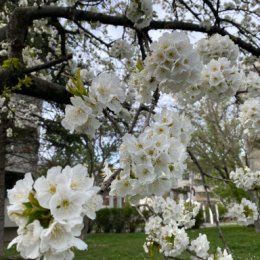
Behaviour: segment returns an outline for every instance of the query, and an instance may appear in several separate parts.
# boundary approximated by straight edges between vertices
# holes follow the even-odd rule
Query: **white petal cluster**
[[[120,160],[120,165],[122,169],[118,178],[112,182],[111,189],[111,195],[126,196],[132,197],[134,196],[143,197],[153,195],[162,195],[178,184],[178,179],[180,179],[185,168],[185,160],[187,156],[186,151],[186,146],[189,140],[192,129],[190,122],[187,118],[175,112],[164,109],[159,114],[154,116],[154,121],[150,126],[146,128],[144,132],[137,137],[127,133],[123,138],[123,142],[119,150]]]
[[[210,247],[209,244],[210,244],[208,240],[207,241],[207,236],[205,234],[201,234],[201,232],[198,237],[194,240],[192,240],[190,244],[189,249],[195,253],[196,255],[197,256],[203,259],[206,259],[208,256],[208,252]],[[195,258],[191,258],[195,260],[199,259],[200,258],[194,257]]]
[[[253,98],[258,97],[260,96],[260,78],[259,74],[251,71],[247,76],[245,80],[246,89],[247,91],[247,95],[249,98]]]
[[[96,110],[95,106],[93,110],[93,103],[89,101],[90,100],[86,97],[82,97],[84,98],[77,96],[70,98],[72,105],[66,105],[65,112],[65,117],[61,122],[62,126],[66,129],[70,131],[72,133],[76,132],[77,133],[85,133],[89,135],[89,136],[93,136],[95,132],[96,128],[97,130],[100,125],[100,123],[96,118],[95,114]]]
[[[103,109],[107,107],[111,110],[116,114],[120,112],[122,108],[121,103],[125,102],[125,90],[124,86],[120,81],[120,80],[115,74],[109,73],[102,73],[92,81],[92,84],[89,89],[89,95],[90,99],[95,99],[96,101],[102,108]]]
[[[230,177],[234,182],[238,188],[242,188],[246,190],[251,190],[260,187],[260,171],[253,172],[247,167],[243,168],[245,169],[241,168],[236,169],[236,171],[232,171],[230,174]]]
[[[197,44],[197,50],[200,55],[202,58],[204,64],[208,64],[212,59],[218,60],[217,59],[222,57],[227,58],[233,65],[236,64],[238,57],[239,53],[239,49],[237,45],[236,46],[232,40],[230,40],[229,36],[222,36],[218,34],[214,34],[214,35],[207,39],[201,39]]]
[[[220,248],[217,248],[217,253],[213,255],[212,255],[207,259],[210,260],[233,260],[233,259],[232,255],[227,252],[226,249],[222,252]]]
[[[239,119],[245,129],[245,133],[249,135],[249,136],[258,135],[260,131],[260,97],[256,98],[251,98],[245,101],[240,107]]]
[[[168,224],[172,222],[173,221],[175,221],[179,227],[183,227],[188,228],[192,227],[195,223],[195,218],[199,211],[200,207],[200,203],[196,202],[185,202],[184,200],[180,200],[177,202],[169,197],[165,199],[162,197],[155,196],[149,203],[149,205],[153,210],[158,215],[162,216],[164,224]]]
[[[148,236],[147,235],[146,241],[144,245],[144,249],[147,254],[151,249],[152,251],[152,247],[156,247],[162,254],[166,256],[173,257],[177,256],[183,252],[187,247],[189,243],[189,239],[187,234],[184,228],[179,228],[176,223],[172,221],[166,225],[164,224],[162,219],[158,216],[151,216],[146,224],[145,228],[145,232]]]
[[[232,204],[228,209],[227,217],[235,218],[238,222],[244,225],[249,225],[254,223],[254,221],[258,219],[258,212],[256,204],[244,198],[243,197],[240,204],[236,203]]]
[[[99,127],[100,123],[97,118],[101,114],[104,108],[108,108],[117,114],[122,110],[122,104],[125,100],[125,90],[119,79],[116,75],[109,73],[104,72],[95,78],[92,82],[91,86],[85,91],[87,94],[79,96],[75,96],[71,98],[72,105],[67,105],[65,109],[65,117],[61,123],[65,129],[69,130],[72,134],[73,132],[86,134],[92,138]],[[73,88],[73,80],[68,83],[70,84],[69,88]]]
[[[26,208],[25,207],[24,203],[30,202],[29,201],[29,195],[32,190],[32,187],[34,182],[32,178],[31,173],[26,173],[24,179],[17,181],[17,182],[13,189],[9,190],[8,191],[8,197],[10,205],[9,205],[7,209],[9,218],[19,226],[23,227],[27,224],[29,217],[22,214]]]
[[[142,102],[148,102],[147,96],[151,96],[151,91],[154,91],[158,85],[160,90],[166,93],[176,93],[180,91],[184,91],[188,87],[196,85],[199,81],[201,76],[202,66],[199,55],[197,54],[189,40],[188,36],[182,32],[175,32],[171,33],[164,33],[157,42],[154,42],[151,46],[152,54],[145,59],[143,69],[140,73],[135,75],[131,83],[136,87]]]
[[[160,252],[164,254],[167,257],[174,257],[180,255],[187,247],[189,243],[189,239],[187,234],[184,228],[180,228],[176,225],[172,224],[173,225],[169,224],[169,225],[162,227],[161,234],[161,238],[160,243],[161,247]]]
[[[6,100],[6,98],[5,97],[1,97],[0,95],[0,108],[2,108],[4,104],[4,103]]]
[[[164,256],[173,257],[180,255],[183,251],[187,249],[189,244],[189,239],[187,234],[185,230],[190,227],[194,224],[194,220],[200,208],[200,204],[193,202],[186,202],[182,201],[177,202],[169,197],[165,199],[162,197],[154,197],[148,201],[149,208],[153,213],[155,215],[150,216],[148,220],[145,225],[145,232],[147,236],[144,246],[145,251],[148,253],[152,250],[155,249],[159,250]],[[199,246],[207,249],[208,241],[201,240],[200,242],[207,243]],[[196,241],[194,244],[192,248],[195,248]]]
[[[223,100],[230,97],[235,95],[237,91],[242,87],[244,77],[242,73],[240,73],[237,67],[231,65],[230,61],[225,58],[220,58],[217,60],[211,60],[204,68],[202,72],[202,81],[199,87],[202,94],[207,95],[211,99],[216,101]]]
[[[46,260],[59,259],[71,260],[74,256],[71,248],[76,248],[80,250],[86,250],[87,246],[81,239],[77,238],[80,234],[83,227],[83,217],[87,216],[92,219],[96,218],[95,212],[102,207],[102,197],[96,194],[100,188],[93,186],[94,180],[88,176],[88,172],[87,168],[79,164],[72,168],[68,166],[63,169],[60,167],[54,167],[48,170],[47,175],[39,178],[34,182],[30,174],[26,174],[24,179],[17,182],[13,189],[7,191],[10,204],[7,209],[9,217],[19,226],[18,235],[9,245],[9,247],[17,243],[17,250],[23,258],[36,259],[42,257]]]
[[[131,46],[126,40],[120,39],[114,42],[109,52],[111,56],[120,59],[130,59],[133,55],[133,50]]]
[[[126,14],[127,18],[133,22],[135,27],[139,29],[141,29],[149,26],[151,21],[152,21],[153,15],[153,10],[152,1],[150,0],[131,0],[130,3],[131,4],[127,7]]]

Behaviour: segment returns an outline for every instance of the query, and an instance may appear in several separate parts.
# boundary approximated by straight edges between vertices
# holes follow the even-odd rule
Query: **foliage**
[[[99,232],[102,231],[106,233],[117,232],[115,233],[128,232],[135,232],[136,229],[141,227],[144,223],[140,216],[136,210],[136,209],[130,206],[127,206],[123,208],[105,208],[101,209],[97,212],[97,216],[96,219],[93,224]]]

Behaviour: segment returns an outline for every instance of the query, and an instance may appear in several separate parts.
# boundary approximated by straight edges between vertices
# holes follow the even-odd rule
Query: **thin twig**
[[[149,112],[143,127],[141,132],[143,132],[145,128],[149,125],[152,113],[153,113],[156,106],[158,102],[160,95],[159,88],[157,88],[154,93],[153,96],[151,107],[150,106]]]
[[[140,104],[139,107],[136,112],[133,120],[129,130],[128,132],[131,133],[133,132],[134,128],[135,127],[138,120],[140,114],[144,107],[144,105],[142,104]]]
[[[106,192],[110,186],[113,180],[118,176],[122,169],[120,168],[116,170],[105,182],[103,182],[99,191],[98,194],[102,194]]]
[[[228,246],[221,229],[220,227],[218,218],[217,218],[212,205],[211,202],[208,190],[208,186],[206,184],[205,175],[206,175],[200,164],[196,158],[190,150],[188,148],[188,152],[193,162],[194,162],[198,169],[200,173],[202,180],[203,185],[205,190],[208,204],[210,209],[211,209],[214,219],[215,223],[216,223],[216,227],[218,231],[220,239],[221,239],[225,248],[228,252],[228,253],[232,253],[231,252]]]
[[[70,54],[68,55],[60,58],[43,64],[32,67],[26,68],[24,70],[23,69],[21,73],[27,74],[38,71],[45,69],[47,69],[51,67],[59,64],[69,60],[73,58],[72,54]]]
[[[109,113],[106,109],[103,109],[103,114],[104,112],[105,117],[107,117],[112,124],[115,128],[115,130],[120,134],[121,138],[124,134],[121,129],[118,123]]]

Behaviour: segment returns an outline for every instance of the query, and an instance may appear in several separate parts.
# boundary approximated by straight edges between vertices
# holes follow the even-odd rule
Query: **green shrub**
[[[225,215],[227,212],[228,211],[226,207],[222,204],[218,204],[219,218],[220,222],[221,221],[225,219]]]
[[[95,226],[97,232],[115,232],[119,233],[128,231],[129,232],[135,232],[137,228],[143,228],[144,224],[144,221],[135,208],[129,205],[125,205],[127,206],[123,208],[105,208],[98,211],[97,214],[96,220],[93,222],[92,227],[94,230],[93,226]]]
[[[125,216],[123,208],[111,208],[110,210],[110,214],[111,216],[113,229],[116,233],[120,233],[124,230],[125,224]]]
[[[195,225],[192,227],[195,229],[201,228],[200,227],[204,222],[203,211],[201,207],[195,219]]]
[[[104,208],[97,211],[96,218],[95,222],[97,227],[97,231],[102,231],[106,233],[111,232],[112,230],[112,224],[111,213],[110,215],[111,210],[108,208]]]

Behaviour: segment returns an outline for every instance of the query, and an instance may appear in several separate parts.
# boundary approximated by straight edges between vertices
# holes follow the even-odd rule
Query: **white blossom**
[[[120,59],[130,59],[133,55],[133,50],[130,44],[125,40],[119,39],[114,42],[110,50],[109,51],[111,56]]]
[[[209,248],[209,243],[205,234],[201,234],[201,232],[198,237],[194,240],[191,241],[189,248],[192,252],[193,250],[197,256],[204,259],[208,256],[208,252],[210,247]],[[199,258],[195,258],[193,259],[197,259]]]
[[[243,74],[239,72],[237,67],[231,65],[230,61],[225,58],[220,58],[217,60],[211,60],[205,67],[202,72],[202,81],[199,86],[200,90],[209,98],[215,101],[222,100],[226,99],[235,95],[236,93],[241,87],[243,83]]]
[[[58,259],[63,260],[72,259],[74,255],[70,249],[75,248],[82,250],[87,250],[87,245],[79,238],[83,225],[83,219],[85,215],[92,219],[96,218],[96,211],[102,207],[103,200],[101,196],[97,194],[100,189],[94,185],[94,180],[88,176],[88,169],[82,165],[79,164],[73,167],[66,166],[63,170],[59,166],[49,169],[46,176],[42,176],[34,182],[30,174],[26,174],[24,179],[18,181],[14,188],[8,191],[9,200],[11,205],[8,206],[8,214],[11,220],[14,220],[19,227],[18,232],[18,236],[10,243],[9,247],[17,243],[17,250],[22,257],[36,259],[42,257],[47,260],[52,259]]]
[[[236,169],[236,171],[232,171],[230,174],[230,177],[234,182],[238,188],[242,188],[246,190],[249,190],[260,187],[260,171],[257,171],[253,172],[247,167],[243,168],[245,169],[241,168]]]
[[[258,135],[258,134],[260,131],[260,97],[256,98],[251,98],[245,101],[240,107],[239,119],[245,129],[245,133],[246,133],[250,136]]]
[[[12,245],[17,244],[17,250],[21,255],[25,259],[29,258],[34,259],[38,258],[41,256],[40,247],[40,236],[43,229],[43,228],[38,220],[36,220],[26,226],[18,229],[18,237],[14,238],[9,244],[8,247],[9,249]]]
[[[152,1],[150,0],[142,0],[134,1],[136,0],[131,0],[130,3],[131,4],[127,7],[126,14],[127,18],[131,20],[137,28],[141,29],[149,26],[150,23],[152,19],[153,14],[153,10]]]
[[[16,204],[20,205],[24,203],[29,201],[29,195],[32,190],[33,182],[34,182],[32,178],[31,173],[26,173],[24,179],[20,180],[17,181],[15,186],[11,189],[7,190],[8,197],[10,205],[11,204]]]
[[[51,213],[56,220],[62,223],[66,223],[80,216],[80,215],[82,211],[82,206],[84,202],[84,198],[82,193],[74,192],[64,185],[65,186],[58,186],[57,189],[56,193],[55,193],[50,201],[50,209]]]
[[[34,188],[36,192],[36,197],[38,200],[41,206],[45,208],[50,208],[49,204],[50,200],[56,192],[57,190],[57,186],[63,182],[63,179],[61,175],[61,167],[57,166],[59,167],[53,167],[47,171],[47,175],[39,178],[35,181]]]
[[[117,76],[113,74],[104,72],[94,79],[91,86],[90,85],[89,93],[92,97],[96,99],[99,104],[103,105],[104,108],[107,107],[116,113],[120,112],[122,108],[121,103],[125,102],[125,91],[124,87]]]
[[[228,210],[227,217],[235,218],[238,222],[244,225],[249,225],[254,223],[258,218],[258,212],[256,204],[244,198],[243,197],[240,204],[236,203],[234,203],[228,207]]]
[[[235,43],[231,40],[230,39],[228,35],[224,36],[217,34],[215,34],[208,39],[204,38],[197,42],[197,50],[202,58],[204,64],[208,64],[212,59],[226,58],[230,61],[232,65],[236,64],[238,58],[239,50],[238,46],[234,44]]]
[[[82,127],[86,125],[89,119],[89,115],[92,113],[92,109],[88,106],[87,105],[81,97],[72,97],[71,99],[72,105],[66,105],[65,112],[65,117],[62,121],[61,124],[62,124],[64,128],[68,129],[72,134],[74,131],[78,132],[82,132]]]
[[[111,189],[111,194],[121,196],[130,196],[138,195],[142,197],[153,195],[162,195],[172,188],[178,186],[178,181],[181,177],[185,169],[186,151],[186,147],[190,139],[190,135],[193,130],[189,121],[186,117],[175,112],[164,109],[154,116],[154,121],[151,126],[146,128],[144,132],[137,137],[127,133],[123,138],[123,142],[119,150],[121,171],[119,177],[112,182]]]
[[[217,253],[215,255],[211,255],[208,259],[209,260],[233,260],[233,258],[231,254],[227,254],[229,253],[225,250],[227,249],[224,249],[223,253],[220,248],[217,248]]]
[[[6,128],[6,136],[9,138],[13,137],[13,129],[12,128],[8,128],[7,130]]]
[[[246,76],[245,83],[247,92],[247,96],[248,98],[252,98],[259,97],[260,93],[260,77],[258,73],[250,71],[248,75]]]
[[[187,233],[186,233],[184,228],[179,228],[175,225],[170,225],[162,227],[160,245],[161,245],[160,252],[162,252],[165,256],[174,257],[180,255],[187,247],[189,243],[189,239]]]
[[[158,85],[160,90],[166,93],[177,93],[181,91],[185,91],[186,88],[197,85],[200,80],[201,76],[202,64],[199,56],[191,44],[187,35],[182,32],[175,32],[171,33],[165,33],[155,42],[151,44],[152,54],[146,58],[144,62],[144,69],[138,74],[136,74],[132,80],[132,84],[137,90],[141,98],[139,99],[143,102],[149,102],[146,95],[151,96],[151,92],[155,90]]]
[[[41,242],[40,247],[42,252],[46,252],[51,251],[55,253],[58,253],[65,252],[71,248],[72,247],[74,247],[80,250],[86,250],[87,246],[83,241],[78,238],[74,237],[70,226],[66,224],[62,224],[58,222],[54,221],[48,228],[43,230],[41,234]]]

